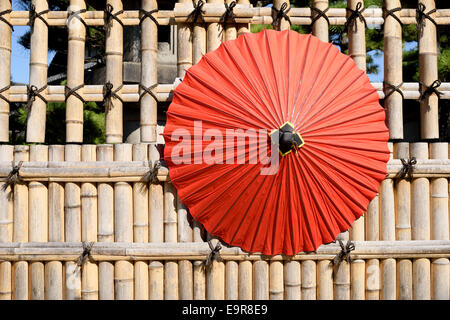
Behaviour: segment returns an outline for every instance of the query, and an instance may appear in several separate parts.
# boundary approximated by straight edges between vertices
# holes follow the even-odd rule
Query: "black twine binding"
[[[45,24],[48,28],[50,27],[46,20],[41,16],[51,11],[49,10],[45,10],[38,13],[36,12],[36,8],[34,4],[30,4],[29,17],[29,25],[31,28],[32,30],[34,27],[35,21],[37,18],[44,22]]]
[[[3,17],[3,15],[9,14],[13,11],[10,9],[8,10],[7,10],[0,12],[0,21],[4,22],[5,23],[10,27],[13,32],[14,30],[14,28],[12,24]]]
[[[86,103],[85,99],[76,91],[84,87],[84,84],[82,84],[74,88],[71,88],[66,85],[65,88],[65,102],[67,102],[68,98],[72,95],[76,97],[81,101],[84,103]]]
[[[437,11],[435,10],[437,9],[433,9],[425,13],[426,7],[423,3],[419,3],[417,8],[416,11],[416,18],[418,34],[419,38],[421,38],[423,34],[423,30],[425,25],[425,19],[426,19],[430,20],[435,26],[437,30],[438,25],[437,24],[433,18],[429,15]]]
[[[159,24],[157,20],[153,15],[153,14],[158,12],[159,11],[158,9],[154,9],[150,11],[147,11],[143,9],[140,9],[139,11],[142,15],[140,19],[139,26],[141,26],[141,25],[145,19],[149,18],[150,19],[157,25],[155,26],[159,26]]]
[[[46,105],[48,103],[46,99],[40,93],[46,89],[48,85],[46,85],[39,89],[36,86],[32,85],[27,85],[27,101],[26,108],[27,110],[31,110],[32,103],[36,100],[36,97],[40,98]]]
[[[93,249],[94,242],[85,242],[85,240],[82,244],[83,248],[83,250],[82,254],[78,257],[76,261],[77,267],[81,268],[88,260],[92,263],[96,262],[95,261],[92,256],[91,253],[92,247]]]
[[[124,28],[124,25],[122,21],[118,17],[118,15],[122,14],[124,11],[124,10],[117,11],[116,13],[113,13],[114,9],[112,5],[108,4],[107,5],[104,11],[105,15],[105,21],[106,29],[109,33],[112,23],[113,18],[115,20]]]
[[[422,82],[419,82],[419,90],[421,91],[422,88],[426,88],[425,89],[421,94],[419,98],[419,101],[422,101],[427,98],[432,94],[435,93],[438,97],[439,98],[443,93],[438,91],[437,88],[441,85],[441,81],[440,80],[436,80],[429,86],[424,85]]]
[[[11,85],[9,85],[5,87],[0,89],[0,99],[4,100],[5,102],[10,103],[10,101],[3,95],[1,94],[4,92],[10,89],[11,87]]]
[[[142,180],[148,183],[156,183],[159,181],[157,177],[158,172],[159,168],[160,170],[161,164],[159,160],[155,162],[152,169],[151,169],[143,176]]]
[[[110,110],[113,106],[112,99],[117,99],[124,103],[122,99],[117,93],[122,89],[123,85],[123,84],[113,91],[113,84],[109,81],[104,85],[103,90],[103,94],[105,105],[107,110]]]
[[[396,177],[399,179],[402,179],[406,177],[407,176],[410,181],[413,177],[414,165],[418,164],[417,163],[417,161],[415,157],[410,158],[412,159],[407,160],[402,158],[401,161],[403,166],[401,170],[398,172]]]
[[[387,10],[384,6],[382,9],[384,14],[384,18],[386,21],[387,16],[390,16],[394,18],[400,25],[401,26],[403,26],[403,24],[398,16],[393,13],[403,10],[401,9],[403,8],[399,7],[393,9]]]
[[[141,93],[139,99],[139,103],[143,97],[147,94],[148,94],[153,97],[153,98],[157,103],[158,101],[158,99],[155,93],[152,92],[153,89],[157,88],[158,84],[155,84],[149,87],[145,87],[144,85],[140,84],[139,83],[139,88],[145,91]]]
[[[288,15],[286,14],[290,11],[291,7],[287,8],[289,6],[288,5],[285,1],[281,6],[279,10],[272,6],[272,10],[275,11],[276,15],[272,23],[274,30],[280,31],[281,23],[281,22],[283,18],[287,21],[288,21],[290,25],[292,25],[291,21]]]
[[[330,26],[330,22],[328,17],[326,14],[326,13],[329,9],[329,7],[328,7],[324,10],[323,11],[315,7],[310,7],[311,11],[311,14],[314,10],[317,14],[316,16],[312,18],[312,22],[311,22],[310,26],[313,26],[316,21],[322,17],[327,21],[328,26]]]
[[[353,23],[354,28],[354,32],[357,32],[357,28],[358,24],[357,23],[357,19],[358,19],[362,22],[364,22],[365,28],[367,28],[367,24],[365,19],[363,15],[362,14],[365,9],[363,7],[361,11],[362,3],[363,2],[358,2],[354,10],[350,8],[346,8],[347,11],[351,13],[346,22],[344,25],[344,31],[348,30],[348,27]]]
[[[23,161],[20,161],[18,165],[13,166],[13,168],[8,175],[6,181],[3,185],[2,187],[2,191],[5,192],[8,187],[11,186],[12,187],[20,181],[20,175],[19,171],[23,163]]]
[[[204,4],[203,0],[199,0],[195,6],[194,7],[193,11],[187,16],[187,20],[185,21],[189,21],[189,19],[192,19],[192,23],[194,24],[198,22],[196,21],[200,18],[202,23],[206,23],[205,22],[203,15],[205,12],[203,9]]]
[[[403,82],[396,86],[391,84],[384,81],[383,80],[383,84],[389,87],[390,91],[386,94],[385,95],[384,99],[388,98],[391,95],[395,92],[398,92],[402,97],[404,100],[404,96],[403,93],[400,88],[403,84]]]
[[[223,29],[227,28],[226,27],[227,21],[230,20],[234,23],[236,23],[235,17],[236,19],[236,17],[233,11],[236,5],[236,1],[232,1],[229,5],[226,3],[225,4],[226,11],[224,13],[221,17],[219,21],[219,23],[223,24]]]
[[[217,242],[216,246],[213,245],[211,241],[210,239],[208,242],[208,244],[211,250],[207,257],[202,263],[202,265],[207,267],[208,269],[212,264],[212,263],[214,260],[220,262],[224,261],[223,260],[220,254],[220,250],[222,249],[220,242]]]
[[[355,244],[351,241],[347,241],[345,247],[343,243],[339,238],[338,241],[341,248],[341,251],[336,255],[332,261],[333,266],[334,266],[339,269],[340,263],[345,259],[349,264],[352,260],[350,255],[351,251],[355,250]]]
[[[71,19],[75,18],[79,20],[85,27],[85,28],[89,28],[88,27],[86,23],[79,15],[88,11],[87,9],[80,9],[82,10],[74,11],[69,11],[67,20],[67,24],[69,24],[71,20]]]

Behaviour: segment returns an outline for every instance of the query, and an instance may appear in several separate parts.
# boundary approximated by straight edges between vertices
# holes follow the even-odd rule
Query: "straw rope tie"
[[[216,246],[213,245],[211,241],[211,240],[207,241],[211,251],[208,255],[206,259],[202,262],[202,265],[207,267],[208,268],[211,266],[213,261],[222,262],[223,260],[221,256],[220,255],[220,251],[222,248],[222,247],[219,241],[216,245]]]
[[[344,259],[349,263],[352,261],[350,254],[351,254],[351,251],[355,250],[355,244],[351,241],[347,241],[346,245],[344,246],[343,242],[339,239],[338,240],[339,244],[341,248],[341,251],[336,255],[332,261],[332,264],[338,268],[339,268],[340,264]]]
[[[9,14],[13,11],[10,9],[9,10],[1,11],[0,14],[0,21],[1,21],[5,23],[10,27],[13,32],[14,30],[14,28],[12,24],[3,17],[3,15]]]
[[[91,253],[92,247],[93,249],[94,242],[88,242],[84,241],[82,244],[83,248],[83,250],[82,254],[78,257],[76,261],[77,267],[81,268],[89,259],[89,262],[94,263],[95,261],[92,256]]]
[[[413,177],[414,165],[418,164],[417,163],[417,161],[415,157],[410,158],[412,159],[407,160],[402,158],[401,161],[403,166],[401,170],[398,172],[397,177],[397,178],[402,179],[408,176],[408,180],[411,180]]]
[[[5,87],[0,89],[0,99],[4,100],[5,102],[10,103],[10,101],[3,95],[1,94],[4,92],[5,92],[11,88],[11,85],[9,85]]]
[[[81,13],[84,13],[88,11],[87,9],[80,9],[82,10],[74,11],[69,11],[67,20],[67,24],[69,24],[72,19],[75,18],[79,20],[85,27],[85,28],[89,28],[88,27],[86,23],[80,16]]]
[[[423,3],[419,3],[417,8],[416,11],[416,19],[418,32],[419,38],[422,37],[423,31],[425,24],[425,19],[427,19],[433,23],[437,29],[438,26],[435,20],[429,15],[436,12],[436,9],[433,9],[425,13],[426,7]]]
[[[227,21],[230,20],[234,23],[236,23],[235,17],[236,19],[236,17],[233,11],[236,5],[236,1],[232,1],[229,5],[226,2],[225,5],[226,10],[224,13],[221,17],[219,21],[219,23],[222,23],[223,25],[223,29],[227,28],[226,27]]]
[[[403,24],[398,16],[393,13],[403,10],[401,9],[403,8],[399,7],[388,10],[384,7],[382,9],[384,14],[384,18],[386,21],[387,16],[390,16],[394,18],[400,25],[401,26],[403,26]]]
[[[122,89],[123,85],[123,84],[113,91],[113,85],[112,83],[108,81],[104,86],[103,90],[103,94],[105,103],[106,109],[109,110],[113,107],[112,99],[117,99],[124,103],[122,99],[117,93]]]
[[[159,26],[159,24],[157,20],[153,15],[153,14],[158,12],[160,10],[156,9],[149,11],[147,11],[143,9],[140,9],[139,11],[142,15],[142,17],[140,19],[139,26],[141,26],[141,25],[145,19],[149,18],[150,19],[158,26]]]
[[[153,97],[153,98],[157,103],[158,101],[158,99],[156,95],[151,91],[156,88],[157,88],[158,84],[155,84],[149,87],[145,87],[144,85],[140,84],[139,83],[139,87],[145,92],[142,92],[139,98],[139,103],[143,97],[147,94],[148,94]]]
[[[104,11],[105,15],[105,19],[106,29],[109,31],[111,27],[112,23],[111,23],[113,19],[116,20],[124,29],[124,25],[122,21],[118,17],[118,15],[122,14],[124,11],[124,10],[117,11],[116,13],[113,13],[114,9],[112,5],[108,4],[107,5]]]
[[[202,23],[206,23],[205,22],[203,15],[204,13],[205,15],[205,11],[203,10],[204,2],[203,0],[199,0],[195,6],[194,5],[194,9],[187,17],[187,21],[192,18],[192,23],[195,24],[199,18],[201,19]]]
[[[313,26],[316,21],[322,17],[327,21],[328,26],[330,26],[330,22],[328,17],[326,14],[326,13],[329,9],[329,7],[322,11],[322,10],[315,7],[310,7],[311,11],[312,12],[316,12],[317,14],[316,16],[312,18],[312,21],[310,25]]]
[[[41,20],[47,27],[47,28],[51,27],[49,25],[42,15],[46,14],[51,11],[49,9],[45,10],[38,13],[36,12],[36,8],[34,4],[32,4],[30,5],[29,16],[29,25],[33,30],[35,22],[35,21],[37,18]]]
[[[363,7],[361,11],[362,3],[363,2],[358,2],[355,8],[355,10],[348,8],[346,8],[347,12],[351,12],[351,13],[346,22],[344,25],[344,31],[347,30],[350,25],[353,24],[354,28],[354,32],[358,32],[357,28],[358,24],[357,23],[357,19],[364,23],[365,27],[366,28],[367,28],[367,24],[365,19],[363,15],[362,14],[365,9]]]
[[[435,93],[438,97],[438,98],[443,94],[436,89],[441,85],[441,81],[440,80],[436,80],[429,86],[424,85],[422,82],[419,82],[419,86],[421,90],[424,86],[425,89],[421,94],[420,98],[419,96],[419,101],[422,101],[427,98],[432,94]]]
[[[159,181],[157,177],[158,171],[161,167],[161,164],[159,160],[155,162],[152,169],[151,169],[143,176],[142,180],[149,183],[156,183]]]
[[[292,25],[291,21],[288,15],[287,14],[290,10],[291,8],[289,7],[288,9],[288,5],[285,1],[281,6],[279,10],[275,8],[272,5],[272,10],[275,11],[276,15],[273,21],[273,28],[278,31],[280,31],[281,24],[281,20],[284,18],[285,20],[289,22],[290,25]]]
[[[391,95],[395,92],[398,92],[402,97],[404,100],[404,96],[403,93],[400,88],[403,84],[403,82],[396,86],[392,84],[388,83],[384,81],[383,80],[383,84],[387,86],[391,89],[385,96],[384,99],[388,98]]]
[[[77,94],[77,90],[78,90],[84,87],[84,84],[82,84],[74,88],[71,88],[66,85],[65,88],[65,100],[67,103],[68,98],[72,95],[76,97],[81,101],[84,103],[86,103],[86,102],[82,96],[78,93]]]
[[[5,192],[8,187],[11,186],[12,187],[20,181],[20,169],[23,163],[21,160],[17,166],[16,164],[8,175],[6,181],[3,185],[2,187],[2,191]]]
[[[27,103],[26,108],[27,110],[31,110],[32,103],[36,100],[36,97],[40,98],[43,102],[47,104],[49,102],[40,94],[49,86],[47,85],[46,85],[39,89],[34,85],[27,85]]]

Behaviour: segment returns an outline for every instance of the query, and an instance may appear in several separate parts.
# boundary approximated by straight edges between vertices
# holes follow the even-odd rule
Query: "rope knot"
[[[122,14],[124,11],[124,10],[117,11],[116,13],[113,13],[114,9],[112,5],[111,4],[107,4],[105,10],[104,9],[105,17],[105,23],[107,32],[109,32],[112,25],[112,21],[113,19],[116,20],[124,29],[124,25],[122,21],[118,17],[118,15]]]
[[[315,7],[310,7],[312,13],[313,11],[317,13],[312,19],[311,26],[313,26],[316,21],[322,17],[327,21],[328,27],[330,24],[330,22],[328,17],[326,14],[326,13],[329,9],[329,7],[328,7],[324,10],[323,11]]]
[[[6,86],[0,89],[0,99],[4,100],[6,103],[10,103],[8,99],[3,95],[1,94],[4,92],[5,92],[11,88],[11,85],[7,85],[9,86]]]
[[[420,88],[425,87],[425,89],[421,95],[419,99],[419,101],[422,101],[427,98],[432,94],[435,93],[438,97],[438,98],[443,94],[436,89],[441,85],[441,81],[440,80],[436,80],[429,86],[428,87],[421,82],[419,82]]]
[[[36,19],[40,19],[47,27],[48,28],[50,27],[46,20],[41,16],[51,11],[49,10],[45,10],[38,13],[37,11],[36,13],[36,7],[34,4],[30,4],[29,15],[29,25],[32,30],[34,27],[35,21]]]
[[[387,17],[390,16],[394,18],[400,25],[401,26],[403,26],[403,24],[398,16],[395,14],[394,13],[402,10],[402,8],[400,7],[395,8],[388,10],[383,6],[382,10],[383,10],[384,17],[385,21]]]
[[[82,254],[78,257],[76,261],[77,267],[81,268],[88,260],[92,263],[95,262],[91,254],[92,247],[93,249],[94,242],[85,242],[85,240],[82,244],[83,248],[83,250]]]
[[[417,161],[415,157],[412,157],[412,158],[408,160],[402,158],[401,161],[403,166],[401,170],[398,172],[397,177],[397,178],[402,179],[408,176],[408,178],[410,181],[413,177],[414,166],[417,164]]]
[[[103,94],[105,106],[108,111],[112,109],[113,105],[112,101],[113,99],[117,99],[121,101],[123,103],[122,99],[117,93],[122,89],[123,85],[123,84],[113,91],[113,84],[109,81],[104,85],[103,90]]]
[[[20,181],[20,168],[22,167],[23,161],[20,161],[18,165],[13,166],[13,168],[8,175],[6,181],[3,185],[2,187],[2,191],[5,192],[9,186],[14,187],[14,185]]]
[[[152,169],[150,169],[145,175],[144,174],[143,181],[150,183],[155,183],[159,181],[157,177],[158,171],[161,167],[161,164],[159,160],[155,162]]]
[[[236,1],[232,1],[229,5],[226,3],[225,4],[226,11],[225,12],[221,17],[219,21],[219,23],[222,23],[225,30],[227,22],[229,19],[234,23],[236,23],[235,19],[236,17],[233,11],[236,6]]]
[[[384,99],[386,99],[395,92],[398,92],[402,97],[404,100],[404,96],[403,93],[400,88],[403,84],[403,82],[396,86],[385,81],[383,81],[383,84],[389,88],[391,89],[387,94],[386,92]]]
[[[47,104],[48,103],[46,99],[41,95],[41,92],[45,90],[47,87],[47,85],[46,85],[39,89],[34,85],[27,85],[27,102],[26,109],[29,110],[31,109],[32,104],[36,99],[36,97],[40,98],[43,102]]]
[[[339,239],[338,240],[339,244],[341,248],[340,252],[336,255],[332,261],[332,265],[339,267],[340,263],[345,259],[349,264],[352,260],[350,255],[351,251],[355,250],[355,245],[352,241],[347,241],[346,245],[344,246],[343,242]]]
[[[149,11],[143,10],[145,9],[140,9],[139,11],[142,15],[140,19],[139,25],[141,26],[144,20],[148,18],[152,20],[156,25],[157,26],[159,26],[159,24],[157,20],[157,18],[155,18],[153,14],[156,13],[158,13],[159,10],[158,9],[154,9]]]
[[[353,22],[353,26],[354,32],[357,32],[357,26],[358,28],[357,19],[364,23],[365,27],[367,27],[367,24],[365,19],[363,15],[362,14],[366,8],[362,8],[362,2],[358,2],[354,10],[350,8],[346,8],[347,11],[351,12],[351,13],[346,22],[344,26],[344,30],[348,30],[347,29]]]
[[[10,27],[13,32],[14,32],[14,28],[12,24],[3,17],[3,15],[9,14],[13,11],[10,9],[8,10],[7,10],[0,12],[0,21],[4,22],[6,24]]]
[[[196,21],[200,18],[203,24],[205,21],[203,15],[204,13],[205,15],[205,11],[203,10],[204,2],[203,0],[199,0],[194,7],[194,10],[188,15],[187,20],[187,21],[192,18],[192,23],[194,24],[198,22]]]
[[[281,22],[283,18],[287,21],[288,21],[290,25],[292,25],[291,21],[288,15],[287,14],[290,10],[291,8],[289,7],[288,9],[288,5],[285,1],[280,7],[280,9],[279,10],[272,6],[272,10],[275,11],[276,15],[273,21],[273,28],[278,31],[280,31],[281,26]]]
[[[206,266],[208,269],[212,264],[212,263],[214,260],[220,262],[224,261],[223,260],[220,254],[220,250],[222,249],[220,242],[217,242],[216,246],[213,245],[210,239],[208,242],[208,244],[211,250],[206,259],[206,260],[203,261],[203,266]]]
[[[416,10],[416,17],[417,27],[419,38],[422,37],[425,24],[425,19],[427,19],[431,21],[435,26],[437,29],[437,24],[434,19],[429,15],[437,11],[435,10],[437,9],[433,9],[425,13],[426,7],[423,3],[418,3],[418,7]]]

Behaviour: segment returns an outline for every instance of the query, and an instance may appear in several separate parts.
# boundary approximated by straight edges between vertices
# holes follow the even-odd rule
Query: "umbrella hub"
[[[294,131],[294,126],[290,122],[286,122],[278,129],[273,130],[270,134],[271,139],[273,143],[277,144],[280,152],[281,156],[284,156],[290,153],[292,149],[296,149],[302,147],[304,143],[303,139],[299,133]]]

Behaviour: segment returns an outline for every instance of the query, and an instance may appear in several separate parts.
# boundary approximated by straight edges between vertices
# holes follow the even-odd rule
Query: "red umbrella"
[[[335,241],[337,235],[351,227],[353,221],[364,213],[370,201],[377,193],[379,184],[386,177],[389,152],[387,145],[388,131],[384,122],[385,114],[378,101],[378,95],[364,71],[358,69],[351,58],[343,54],[332,44],[323,42],[311,35],[304,35],[291,31],[265,30],[257,34],[245,34],[234,40],[225,42],[216,50],[205,55],[198,64],[188,70],[184,79],[174,92],[173,100],[167,113],[167,123],[164,131],[165,145],[165,159],[169,167],[169,175],[181,199],[195,219],[204,225],[205,229],[225,242],[251,252],[260,252],[267,255],[282,254],[292,255],[302,251],[315,251],[321,244]]]

